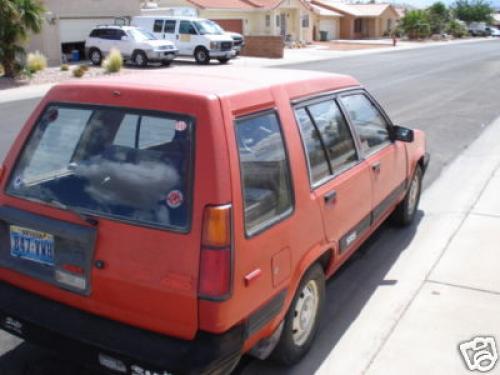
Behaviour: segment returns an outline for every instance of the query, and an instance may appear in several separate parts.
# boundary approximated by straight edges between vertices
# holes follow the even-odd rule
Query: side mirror
[[[124,41],[129,41],[129,37],[124,35],[124,36],[121,37],[121,40]]]
[[[394,125],[392,134],[393,136],[393,140],[400,141],[408,143],[410,143],[414,141],[414,131],[411,129],[405,127],[399,126],[395,126]]]

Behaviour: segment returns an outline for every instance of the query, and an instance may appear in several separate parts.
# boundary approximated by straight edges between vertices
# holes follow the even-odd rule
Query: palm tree
[[[31,32],[36,33],[40,33],[43,23],[44,8],[39,0],[0,0],[0,64],[2,64],[4,69],[4,73],[6,77],[14,77],[16,70],[16,57],[26,53],[23,46],[28,37]]]

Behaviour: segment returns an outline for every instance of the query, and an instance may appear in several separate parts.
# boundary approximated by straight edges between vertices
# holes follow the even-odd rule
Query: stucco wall
[[[139,14],[141,1],[139,0],[55,0],[43,0],[44,6],[58,17],[63,18],[78,18],[120,16],[130,16]]]

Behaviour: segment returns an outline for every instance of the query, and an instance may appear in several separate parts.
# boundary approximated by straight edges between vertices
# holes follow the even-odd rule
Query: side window
[[[346,109],[360,139],[361,145],[364,153],[369,154],[375,151],[381,146],[391,141],[390,140],[388,129],[388,125],[385,119],[373,103],[363,94],[356,94],[342,97],[341,100]]]
[[[268,112],[260,115],[238,119],[236,123],[236,135],[240,161],[241,179],[243,187],[245,227],[247,234],[252,234],[284,217],[292,212],[292,193],[290,172],[283,138],[276,112]]]
[[[327,177],[334,174],[343,168],[358,160],[354,139],[351,133],[348,125],[337,104],[334,100],[328,100],[301,108],[295,110],[296,115],[307,156],[309,167],[311,184],[314,186],[318,184]]]
[[[306,152],[309,166],[311,182],[313,185],[317,183],[330,175],[331,171],[326,156],[322,141],[318,131],[314,125],[308,113],[304,107],[295,111],[301,134]]]
[[[179,34],[186,34],[195,35],[197,34],[196,30],[193,25],[190,21],[181,21],[180,24]]]
[[[123,37],[128,35],[122,30],[116,30],[115,34],[116,40],[121,40],[122,38]]]
[[[166,20],[165,23],[165,27],[164,32],[170,34],[171,34],[175,33],[176,21],[174,20]]]
[[[100,29],[95,29],[90,33],[90,37],[95,38],[99,38],[103,35],[102,34]]]
[[[163,28],[164,22],[163,20],[155,20],[154,23],[153,28],[153,32],[158,33],[159,33],[163,32]]]

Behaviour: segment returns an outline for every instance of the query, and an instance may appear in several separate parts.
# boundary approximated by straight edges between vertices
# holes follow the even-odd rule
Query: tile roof
[[[319,15],[322,16],[342,17],[344,16],[342,14],[332,10],[322,7],[312,4],[311,5],[311,6],[314,12]]]
[[[185,0],[197,7],[204,9],[227,9],[250,10],[264,10],[273,9],[280,6],[284,0]],[[297,0],[305,7],[311,9],[309,2],[306,0]]]
[[[377,17],[381,15],[389,7],[394,8],[389,4],[350,4],[342,3],[337,1],[323,0],[319,1],[317,0],[313,0],[311,4],[321,7],[332,10],[351,15],[357,17]]]

